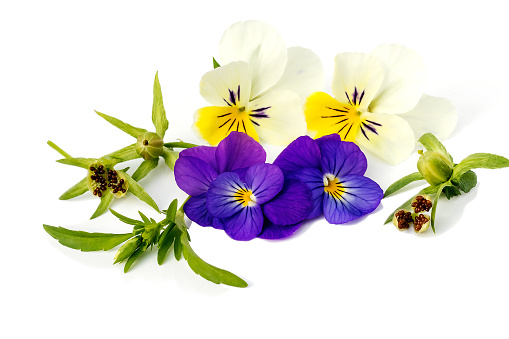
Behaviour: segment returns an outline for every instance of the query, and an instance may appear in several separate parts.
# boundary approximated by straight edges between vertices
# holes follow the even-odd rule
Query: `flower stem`
[[[200,146],[198,145],[181,141],[177,142],[175,142],[165,143],[164,146],[170,148],[190,148]]]

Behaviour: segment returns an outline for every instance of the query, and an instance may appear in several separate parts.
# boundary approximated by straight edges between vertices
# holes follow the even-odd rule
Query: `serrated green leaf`
[[[164,138],[165,133],[168,128],[169,123],[166,117],[166,113],[164,108],[162,94],[160,85],[158,77],[158,73],[157,71],[154,79],[153,96],[152,119],[154,125],[156,129],[156,133],[162,138]]]
[[[505,157],[487,153],[476,153],[470,155],[464,159],[457,165],[453,169],[452,179],[459,182],[459,178],[465,173],[470,170],[475,168],[496,169],[509,167],[509,159],[505,158]]]
[[[145,253],[139,247],[129,258],[126,263],[124,267],[124,273],[127,273],[133,264],[142,253]]]
[[[140,185],[134,180],[126,173],[125,172],[125,176],[128,182],[129,186],[128,190],[135,196],[142,201],[146,203],[150,206],[154,208],[157,212],[160,212],[159,208],[155,202],[150,196],[143,188],[141,185]]]
[[[155,168],[156,168],[158,164],[159,158],[153,158],[155,159],[148,160],[144,160],[132,175],[133,180],[137,181],[137,182],[142,179],[147,175]]]
[[[54,143],[52,141],[48,140],[47,143],[48,145],[60,154],[65,158],[72,158],[72,156],[66,152]]]
[[[220,67],[220,65],[213,56],[213,66],[215,70],[217,68]]]
[[[477,185],[477,175],[471,170],[470,170],[461,175],[460,179],[458,183],[459,188],[464,192],[467,193]]]
[[[439,187],[438,191],[437,191],[434,199],[432,208],[431,213],[431,226],[434,233],[435,233],[435,216],[438,203],[440,195],[444,188],[451,185],[450,182],[446,182],[442,184]]]
[[[93,219],[101,215],[106,212],[109,208],[114,197],[113,193],[111,193],[109,189],[105,191],[103,191],[102,196],[100,199],[100,203],[93,215],[92,215],[90,219]]]
[[[121,149],[114,152],[110,153],[104,157],[108,157],[117,159],[117,163],[123,162],[140,158],[140,156],[136,151],[136,147],[135,149],[136,144],[132,144],[130,145],[125,147]]]
[[[429,151],[434,151],[439,152],[449,157],[449,158],[452,162],[453,160],[452,156],[448,153],[444,145],[431,133],[426,133],[420,137],[418,141]]]
[[[449,200],[453,197],[461,195],[461,191],[455,186],[451,186],[453,185],[445,187],[444,186],[443,193],[447,196],[445,197]]]
[[[116,127],[135,138],[144,133],[148,131],[147,130],[140,128],[135,127],[129,124],[125,123],[118,119],[100,112],[96,111],[95,111],[97,114]]]
[[[394,214],[398,211],[402,209],[410,209],[412,201],[414,197],[420,194],[434,194],[438,190],[439,186],[428,186],[420,191],[415,195],[397,208],[391,213],[384,223],[385,224],[386,224],[392,221]]]
[[[176,239],[180,238],[182,232],[176,227],[174,223],[170,223],[163,233],[161,235],[160,240],[158,244],[159,248],[157,256],[158,265],[162,265],[166,257],[168,251]]]
[[[63,158],[65,159],[61,159],[57,160],[57,162],[68,165],[84,168],[88,170],[91,164],[97,161],[97,159],[93,158]]]
[[[144,226],[144,223],[141,221],[129,218],[121,214],[110,208],[110,212],[115,216],[121,221],[127,224],[135,226]]]
[[[163,148],[163,152],[162,156],[164,159],[167,166],[172,170],[174,170],[174,167],[175,163],[179,156],[179,153],[175,151],[172,151],[166,148]]]
[[[76,184],[70,188],[59,197],[60,200],[66,200],[74,198],[83,194],[88,191],[87,177],[86,177],[80,181]]]
[[[99,251],[103,250],[105,251],[113,248],[125,241],[134,235],[131,233],[120,234],[100,233],[87,233],[89,232],[71,230],[60,227],[56,227],[47,225],[43,225],[46,232],[54,238],[58,240],[61,244],[67,247],[83,251]]]
[[[392,184],[388,187],[384,194],[384,198],[392,194],[406,186],[411,183],[420,180],[424,180],[423,176],[419,172],[415,172],[415,173],[410,174],[398,180]]]

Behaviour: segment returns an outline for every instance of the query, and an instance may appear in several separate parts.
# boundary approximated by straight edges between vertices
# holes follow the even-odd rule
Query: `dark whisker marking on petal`
[[[363,122],[361,123],[367,128],[374,133],[378,135],[378,134],[375,128],[372,127],[368,125]]]
[[[221,118],[227,116],[231,114],[231,111],[230,113],[222,114],[224,115],[217,116],[217,118]]]
[[[369,141],[369,139],[367,135],[366,134],[366,133],[362,127],[361,125],[360,127],[362,132],[366,139]]]
[[[348,113],[349,111],[349,109],[345,107],[344,106],[345,110],[342,110],[334,108],[328,107],[326,105],[326,108],[332,110],[340,112]]]
[[[244,131],[247,135],[247,130],[245,125],[244,120],[242,120],[243,127],[244,129]]]
[[[344,119],[334,124],[335,125],[336,125],[348,120],[348,118],[347,118],[345,119]]]
[[[353,104],[356,105],[357,103],[358,92],[356,87],[354,87],[353,100]]]
[[[365,90],[363,90],[360,97],[359,101],[359,105],[360,105],[364,96],[365,92]]]
[[[258,112],[266,110],[272,107],[270,106],[266,107],[265,107],[252,110],[252,112]]]
[[[367,120],[366,121],[370,123],[378,126],[382,126],[382,125],[373,121]]]
[[[232,106],[227,100],[223,98],[223,99],[228,106]]]
[[[321,116],[321,118],[330,118],[343,117],[347,115],[334,115],[332,116]]]
[[[220,126],[218,127],[221,128],[222,127],[232,119],[229,119]]]
[[[352,104],[349,96],[347,92],[345,90],[345,93],[347,97],[349,103]]]
[[[240,85],[238,85],[237,96],[238,101],[240,101]]]
[[[252,117],[259,118],[268,118],[268,116],[267,115],[263,113],[264,114],[248,114]]]
[[[353,126],[353,123],[352,123],[347,132],[344,138],[345,139],[346,139],[350,131]]]
[[[258,123],[255,121],[251,119],[249,120],[254,124],[258,126],[260,126],[259,123]]]
[[[230,96],[230,101],[233,103],[231,104],[236,104],[236,101],[234,92],[229,89],[228,92],[229,90]]]
[[[237,125],[236,129],[237,133],[239,131],[240,121],[237,121]]]
[[[228,129],[229,132],[236,121],[236,117],[231,124]]]
[[[348,121],[337,133],[339,134],[345,127],[349,125]]]

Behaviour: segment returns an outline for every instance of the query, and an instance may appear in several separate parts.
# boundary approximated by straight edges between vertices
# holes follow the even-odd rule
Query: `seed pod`
[[[424,232],[428,229],[430,222],[430,218],[426,216],[424,214],[420,214],[414,218],[414,230],[416,233],[420,233]]]
[[[100,180],[104,178],[104,174],[99,173],[102,171],[98,167],[104,168],[104,165],[99,162],[95,162],[89,167],[87,175],[87,184],[90,192],[94,194],[95,196],[99,192],[101,188],[101,184]]]
[[[415,213],[419,213],[424,211],[429,212],[431,209],[433,204],[430,196],[429,196],[425,194],[420,194],[422,195],[417,195],[412,201],[411,205],[414,212]]]
[[[124,244],[117,252],[114,258],[114,264],[121,262],[125,260],[133,254],[139,246],[141,242],[141,238],[138,236],[132,238],[126,242]]]
[[[109,188],[113,194],[116,198],[120,198],[124,196],[126,193],[129,187],[129,185],[125,175],[124,172],[120,171],[113,171],[112,178]]]
[[[406,210],[398,210],[394,215],[393,219],[393,223],[396,227],[398,230],[402,231],[408,229],[413,221],[412,215],[410,211]]]
[[[448,157],[441,153],[433,151],[427,151],[423,153],[419,151],[421,155],[417,163],[417,167],[419,171],[424,178],[429,184],[433,186],[441,184],[449,180],[452,174],[454,165]]]
[[[157,158],[163,154],[163,148],[164,142],[162,138],[158,134],[151,132],[146,132],[137,137],[137,142],[135,148],[137,153],[145,160],[149,160]]]

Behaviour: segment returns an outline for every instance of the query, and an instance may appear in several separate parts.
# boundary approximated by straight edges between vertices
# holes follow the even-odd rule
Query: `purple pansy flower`
[[[285,180],[282,172],[277,166],[265,164],[266,154],[260,144],[244,133],[232,132],[229,136],[219,143],[218,147],[199,146],[182,151],[175,165],[175,177],[178,186],[191,197],[184,206],[184,211],[191,220],[202,226],[211,226],[218,229],[224,229],[229,236],[237,240],[249,240],[257,237],[269,239],[277,239],[287,237],[295,232],[312,209],[311,193],[307,185],[295,179]]]
[[[367,166],[367,161],[365,156],[355,143],[342,141],[338,134],[333,134],[314,140],[307,136],[299,137],[284,150],[274,162],[282,171],[285,177],[297,179],[303,182],[308,186],[312,193],[313,207],[306,219],[316,218],[323,213],[328,222],[334,224],[342,224],[358,218],[375,210],[383,197],[383,191],[376,182],[364,176]]]

